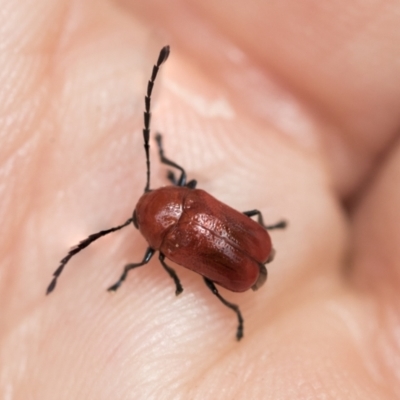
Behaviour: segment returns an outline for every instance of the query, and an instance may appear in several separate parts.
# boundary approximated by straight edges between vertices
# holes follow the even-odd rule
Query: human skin
[[[2,0],[1,5],[0,178],[1,254],[0,399],[19,399],[387,399],[400,398],[400,245],[400,151],[398,143],[400,116],[400,69],[398,44],[400,37],[400,2],[314,1],[263,2],[217,1],[126,2],[43,0],[33,2]],[[186,168],[190,179],[198,179],[199,187],[239,210],[261,209],[268,224],[287,218],[288,229],[270,233],[278,256],[268,267],[268,283],[258,291],[238,294],[220,290],[227,299],[240,305],[245,321],[244,339],[235,342],[236,316],[212,295],[199,275],[173,264],[185,290],[176,298],[174,284],[156,260],[133,272],[114,295],[104,290],[118,279],[124,264],[141,260],[147,244],[132,226],[102,239],[71,260],[50,297],[44,292],[59,261],[72,246],[89,234],[119,224],[129,218],[145,184],[145,163],[141,131],[146,81],[162,45],[171,44],[171,54],[156,84],[152,127],[164,133],[166,155]],[[152,188],[166,183],[165,170],[160,164],[152,140]]]

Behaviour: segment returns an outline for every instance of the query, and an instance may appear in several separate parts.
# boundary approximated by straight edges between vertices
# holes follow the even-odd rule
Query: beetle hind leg
[[[178,296],[179,294],[183,292],[183,288],[177,275],[174,269],[170,267],[165,263],[164,258],[165,260],[165,256],[164,254],[160,252],[159,255],[159,260],[165,270],[170,276],[174,281],[176,286],[176,290],[175,294]]]
[[[251,210],[249,211],[242,212],[249,217],[256,216],[257,214],[257,219],[258,223],[268,230],[279,229],[283,229],[287,227],[287,222],[284,220],[279,221],[279,222],[272,225],[265,225],[264,222],[262,214],[259,210]]]
[[[285,229],[287,226],[287,222],[284,220],[282,220],[277,223],[272,225],[264,225],[265,229],[269,230],[280,229]]]
[[[118,281],[107,289],[109,291],[116,291],[121,285],[125,280],[130,270],[144,265],[148,263],[154,254],[155,250],[149,247],[146,251],[142,261],[138,263],[127,264],[124,268],[124,270]]]
[[[238,341],[243,337],[243,329],[244,331],[243,324],[243,319],[242,315],[238,306],[225,300],[219,293],[214,283],[210,280],[204,277],[203,278],[207,286],[218,299],[226,306],[231,309],[236,313],[238,320],[238,326],[237,330],[236,337]]]

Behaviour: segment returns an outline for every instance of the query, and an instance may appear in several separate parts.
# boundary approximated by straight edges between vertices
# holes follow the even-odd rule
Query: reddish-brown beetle
[[[183,291],[180,281],[174,270],[165,263],[165,257],[202,275],[206,284],[222,303],[233,310],[238,317],[237,340],[243,337],[243,319],[238,306],[227,301],[218,292],[215,283],[233,292],[242,292],[251,289],[256,290],[263,285],[267,277],[266,263],[272,261],[274,252],[267,229],[285,228],[285,220],[270,226],[264,225],[262,214],[257,209],[241,213],[222,203],[203,190],[196,189],[197,182],[193,180],[187,181],[185,169],[168,159],[164,155],[161,134],[156,135],[161,162],[180,171],[180,175],[177,179],[172,171],[168,171],[168,178],[174,185],[150,190],[150,164],[149,151],[151,95],[154,83],[161,65],[169,56],[169,46],[165,46],[160,53],[149,81],[145,98],[144,127],[143,132],[147,171],[147,179],[144,193],[139,200],[132,216],[122,225],[93,234],[71,249],[67,256],[62,259],[47,290],[47,295],[54,290],[57,280],[70,258],[101,237],[121,229],[132,223],[141,233],[147,241],[149,245],[141,262],[126,265],[119,280],[107,290],[116,291],[125,279],[130,270],[148,263],[156,251],[159,251],[159,260],[166,271],[175,282],[177,296]],[[257,216],[258,222],[252,221],[251,216]]]

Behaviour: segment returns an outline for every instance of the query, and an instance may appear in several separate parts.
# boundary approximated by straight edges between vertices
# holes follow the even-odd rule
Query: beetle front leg
[[[177,180],[175,176],[175,174],[172,170],[168,170],[167,173],[167,178],[173,185],[177,186],[178,181]]]
[[[181,172],[179,179],[176,179],[175,175],[173,171],[168,171],[168,175],[167,176],[168,178],[174,185],[179,186],[185,186],[186,184],[186,173],[183,167],[180,166],[174,162],[165,157],[164,153],[164,149],[162,139],[162,135],[158,132],[155,137],[158,147],[159,151],[159,155],[161,163],[168,165],[177,169]]]
[[[124,270],[120,278],[114,285],[111,286],[106,290],[111,291],[116,291],[121,285],[125,280],[129,271],[133,269],[144,265],[148,263],[154,254],[155,250],[149,247],[146,251],[146,252],[143,259],[140,263],[129,264],[124,267]]]
[[[174,269],[173,269],[166,264],[164,260],[165,259],[165,255],[160,252],[159,255],[159,260],[163,267],[170,276],[174,281],[176,286],[176,290],[175,294],[178,296],[179,294],[183,292],[183,288],[177,275]]]
[[[158,146],[159,152],[159,156],[162,163],[168,165],[177,169],[181,172],[180,178],[176,180],[174,173],[172,171],[168,172],[168,178],[171,182],[177,186],[186,186],[186,173],[184,169],[180,166],[174,162],[165,157],[164,152],[162,140],[162,137],[160,133],[157,133],[155,137]]]
[[[263,219],[262,213],[258,210],[250,210],[242,213],[250,217],[257,215],[257,219],[258,223],[268,230],[279,229],[283,229],[287,227],[287,223],[284,219],[275,224],[271,225],[265,225]]]
[[[167,173],[167,178],[173,185],[178,186],[178,181],[175,176],[174,172],[172,170],[168,170]],[[197,185],[197,181],[193,179],[188,182],[187,182],[185,186],[191,189],[195,189]]]
[[[238,341],[243,337],[243,318],[241,314],[240,310],[238,306],[225,300],[219,293],[214,283],[210,280],[204,277],[203,278],[207,286],[212,292],[223,304],[231,309],[236,313],[238,320],[238,326],[237,330],[236,337]]]

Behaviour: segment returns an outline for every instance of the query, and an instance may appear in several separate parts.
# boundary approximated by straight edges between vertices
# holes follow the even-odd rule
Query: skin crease
[[[0,172],[2,235],[0,281],[0,399],[201,399],[205,398],[322,399],[391,399],[400,397],[399,274],[398,263],[400,150],[397,143],[400,102],[398,51],[400,2],[337,1],[327,4],[315,1],[290,2],[179,2],[126,2],[37,0],[33,3],[1,1],[1,17]],[[149,265],[133,272],[114,296],[104,290],[117,280],[124,264],[142,259],[146,244],[133,227],[101,239],[70,262],[50,297],[43,295],[58,261],[70,247],[91,233],[120,224],[129,218],[146,182],[141,134],[144,88],[160,47],[168,42],[173,50],[157,84],[152,126],[164,132],[166,155],[186,168],[190,179],[198,179],[200,187],[239,210],[261,209],[268,224],[285,217],[290,223],[287,230],[271,234],[278,257],[268,266],[269,280],[259,291],[236,294],[220,290],[227,299],[240,305],[245,321],[245,336],[239,344],[234,339],[236,316],[216,300],[196,274],[176,266],[185,291],[176,299],[173,283],[154,259]],[[152,188],[165,183],[165,169],[159,165],[152,141]],[[273,116],[255,100],[262,99],[269,105],[279,104]],[[343,204],[352,198],[350,212]]]

